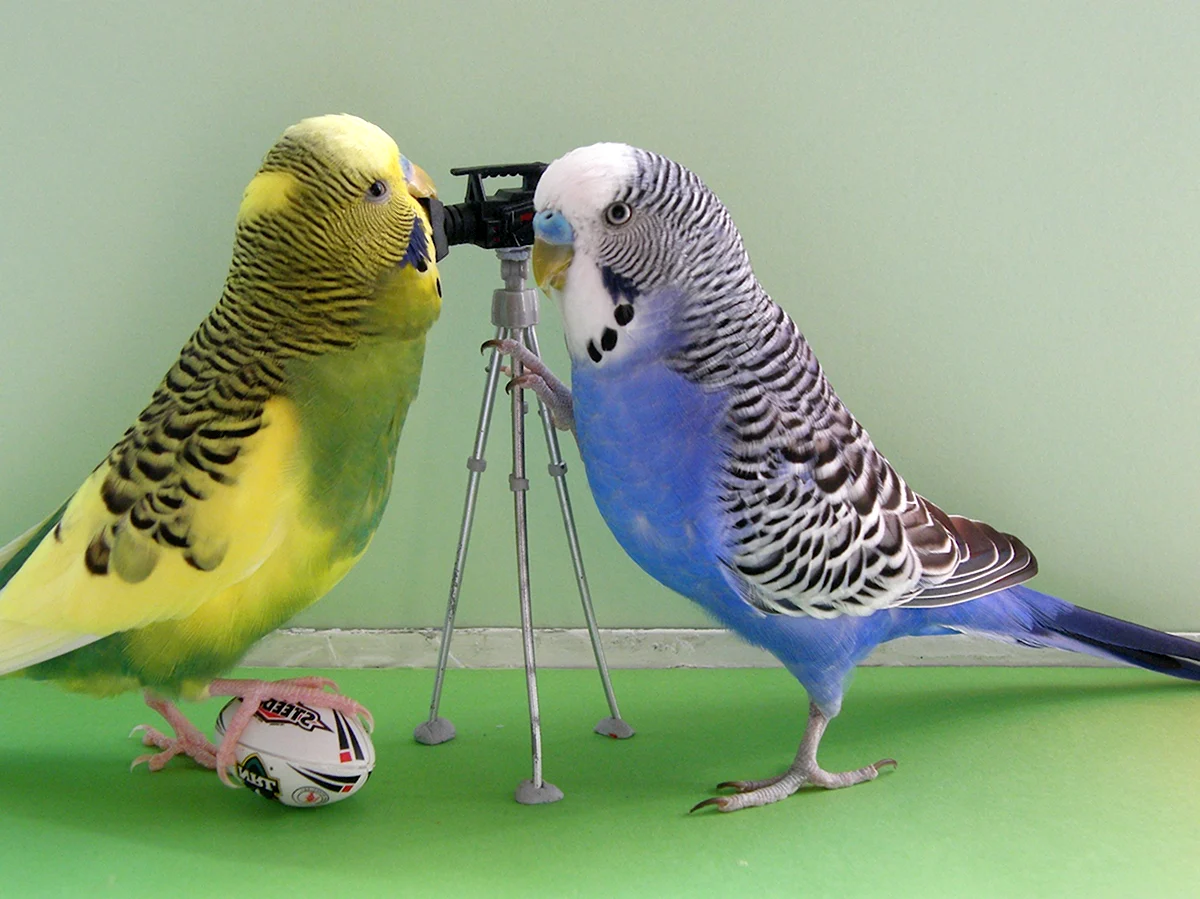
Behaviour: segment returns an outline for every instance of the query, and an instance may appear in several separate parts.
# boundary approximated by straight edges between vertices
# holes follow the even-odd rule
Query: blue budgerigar
[[[890,758],[847,773],[826,772],[817,764],[817,748],[827,724],[839,712],[849,673],[879,644],[902,636],[971,633],[1028,646],[1067,648],[1185,678],[1200,680],[1200,644],[1074,606],[1020,585],[1036,573],[1036,559],[1021,541],[982,522],[944,512],[909,488],[836,395],[798,327],[757,281],[735,224],[719,199],[691,171],[660,155],[619,144],[600,144],[571,151],[547,168],[536,191],[534,277],[560,305],[572,366],[570,390],[535,357],[510,341],[500,343],[516,361],[517,382],[548,402],[560,427],[573,428],[598,507],[620,544],[655,579],[695,601],[724,625],[778,657],[811,697],[807,727],[793,763],[781,777],[721,784],[735,791],[700,802],[726,812],[778,801],[806,785],[833,789],[874,779]]]

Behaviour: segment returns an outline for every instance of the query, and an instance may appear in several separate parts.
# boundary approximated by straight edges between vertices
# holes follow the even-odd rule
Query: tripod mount
[[[545,164],[537,163],[451,169],[452,174],[468,177],[465,202],[445,207],[433,197],[424,201],[433,227],[437,259],[445,257],[451,245],[470,243],[497,252],[503,287],[493,292],[491,317],[496,339],[513,338],[540,356],[535,327],[539,317],[538,292],[530,283],[530,246],[533,241],[533,194]],[[543,778],[542,739],[534,646],[528,552],[525,439],[525,391],[515,386],[511,391],[512,468],[508,484],[513,494],[519,605],[531,734],[532,776],[519,784],[514,798],[522,804],[539,804],[561,800],[563,792]],[[438,713],[467,555],[480,479],[487,465],[485,453],[502,365],[501,353],[493,347],[489,360],[473,450],[467,461],[468,482],[428,718],[413,731],[416,741],[433,746],[455,738],[454,725]],[[548,407],[537,401],[549,458],[548,472],[554,482],[587,628],[610,714],[594,726],[597,733],[617,738],[631,737],[635,731],[621,718],[600,640],[582,558],[566,478],[566,469]],[[486,177],[521,177],[521,186],[487,194],[482,183]],[[513,360],[513,377],[521,374],[521,363]]]

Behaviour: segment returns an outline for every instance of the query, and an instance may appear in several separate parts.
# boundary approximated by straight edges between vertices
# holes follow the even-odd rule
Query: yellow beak
[[[437,192],[432,178],[418,165],[412,162],[412,179],[406,179],[407,187],[409,194],[417,199],[437,197]]]
[[[532,267],[535,280],[543,290],[560,290],[564,289],[567,272],[573,259],[573,245],[552,243],[536,237],[532,252]]]

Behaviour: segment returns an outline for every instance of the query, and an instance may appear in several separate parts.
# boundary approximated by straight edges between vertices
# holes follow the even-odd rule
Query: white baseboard
[[[274,632],[253,648],[244,664],[271,667],[350,668],[435,667],[440,639],[440,628],[369,629],[329,629],[287,628]],[[773,657],[722,629],[617,628],[600,630],[606,658],[611,668],[745,668],[774,667],[779,664]],[[947,636],[903,638],[879,647],[864,664],[875,666],[1104,666],[1112,663],[1077,653],[1019,647],[976,636],[954,635]],[[521,668],[523,660],[519,628],[459,628],[453,635],[449,666],[457,668]],[[585,628],[539,629],[535,632],[536,657],[540,668],[581,668],[595,665],[591,647]],[[1199,633],[1182,633],[1185,638],[1200,639]]]

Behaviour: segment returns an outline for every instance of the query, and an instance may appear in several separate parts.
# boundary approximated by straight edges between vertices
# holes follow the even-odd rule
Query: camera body
[[[546,163],[529,163],[453,168],[451,174],[468,178],[466,194],[463,202],[447,206],[432,196],[421,201],[429,215],[432,227],[436,258],[438,262],[447,255],[451,246],[470,243],[485,249],[497,249],[530,246],[533,242],[534,192]],[[483,179],[497,177],[521,177],[520,187],[501,188],[489,196],[484,189]]]

